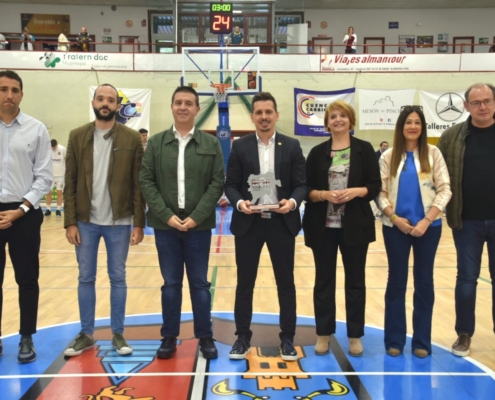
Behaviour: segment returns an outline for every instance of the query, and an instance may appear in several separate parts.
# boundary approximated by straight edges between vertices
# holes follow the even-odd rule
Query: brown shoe
[[[427,351],[423,349],[415,349],[413,352],[414,355],[419,358],[425,358],[429,355]]]
[[[390,356],[395,357],[399,356],[402,352],[399,349],[395,348],[391,348],[386,351],[386,353]]]
[[[468,356],[470,352],[470,350],[471,338],[469,334],[465,333],[460,333],[455,343],[453,344],[452,349],[452,353],[457,356],[464,357]]]
[[[363,352],[363,348],[362,343],[360,338],[349,338],[349,354],[354,357],[358,357],[362,356]]]
[[[331,336],[319,336],[318,334],[315,349],[315,354],[319,356],[325,355],[329,353],[330,337]]]

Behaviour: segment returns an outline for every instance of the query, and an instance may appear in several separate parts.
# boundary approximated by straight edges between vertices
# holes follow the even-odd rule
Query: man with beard
[[[69,137],[66,159],[66,179],[64,191],[65,207],[64,224],[68,241],[74,245],[79,266],[78,295],[81,324],[81,331],[73,344],[63,352],[67,356],[76,356],[92,348],[95,342],[93,338],[96,300],[95,288],[98,248],[101,236],[104,240],[107,252],[107,264],[110,281],[111,327],[113,335],[112,344],[119,355],[127,355],[132,353],[132,349],[125,340],[123,334],[127,290],[125,265],[130,245],[137,245],[142,241],[145,222],[144,204],[138,181],[143,152],[143,148],[139,133],[117,122],[114,118],[119,107],[117,89],[109,84],[103,84],[96,89],[92,103],[96,120],[72,131]]]

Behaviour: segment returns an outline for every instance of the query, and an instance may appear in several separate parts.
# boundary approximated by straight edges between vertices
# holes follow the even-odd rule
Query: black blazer
[[[377,161],[378,160],[379,160],[382,154],[381,150],[377,150],[379,151],[376,151],[375,155],[376,154]]]
[[[260,174],[260,169],[257,139],[255,134],[250,134],[234,141],[228,163],[225,187],[225,194],[234,208],[230,230],[236,236],[242,237],[249,229],[256,215],[245,214],[237,210],[236,206],[239,200],[251,200],[252,196],[247,182],[250,174]],[[276,133],[275,138],[275,178],[280,179],[282,187],[278,187],[278,200],[293,198],[297,203],[297,209],[283,215],[286,224],[291,233],[296,236],[301,228],[301,222],[299,206],[307,194],[306,183],[305,160],[298,140]]]
[[[351,136],[351,145],[350,168],[347,187],[367,187],[369,193],[363,198],[356,198],[346,203],[345,211],[342,220],[346,245],[352,246],[365,244],[376,241],[374,216],[369,203],[379,195],[381,188],[381,180],[379,167],[375,152],[370,143]],[[332,138],[314,147],[307,157],[306,166],[308,193],[312,190],[328,190],[328,172],[332,162],[330,155]],[[312,248],[324,246],[324,237],[327,208],[327,201],[312,203],[308,196],[303,221],[305,245]]]

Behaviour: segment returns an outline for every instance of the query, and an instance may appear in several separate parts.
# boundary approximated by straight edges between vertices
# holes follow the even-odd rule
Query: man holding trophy
[[[229,355],[230,359],[244,359],[250,348],[253,293],[261,251],[266,242],[270,254],[277,286],[280,311],[280,352],[283,360],[296,361],[298,356],[293,344],[296,324],[296,294],[294,280],[294,262],[295,238],[301,228],[299,207],[306,194],[305,160],[299,142],[295,139],[283,135],[275,131],[275,125],[279,117],[276,101],[270,93],[262,92],[253,96],[251,118],[256,128],[256,132],[234,141],[228,164],[225,188],[225,193],[234,208],[231,226],[231,231],[235,237],[237,276],[236,296],[234,309],[237,339]]]

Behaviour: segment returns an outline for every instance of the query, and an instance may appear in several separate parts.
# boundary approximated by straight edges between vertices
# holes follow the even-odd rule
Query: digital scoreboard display
[[[210,32],[214,34],[227,34],[232,32],[233,26],[233,7],[231,3],[226,3],[221,2],[217,3],[210,3]]]

